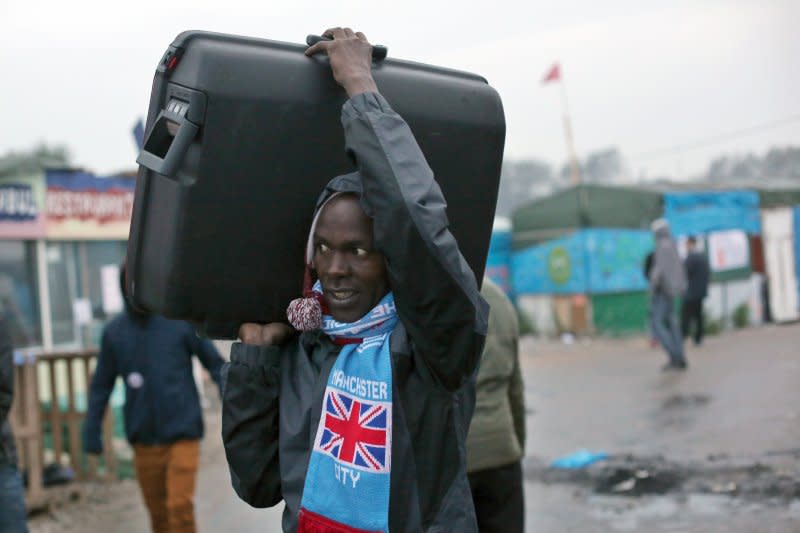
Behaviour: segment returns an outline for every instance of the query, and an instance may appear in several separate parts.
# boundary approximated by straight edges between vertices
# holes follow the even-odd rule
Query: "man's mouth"
[[[357,294],[355,290],[349,289],[335,289],[326,291],[325,293],[329,301],[335,304],[342,304],[349,303]]]

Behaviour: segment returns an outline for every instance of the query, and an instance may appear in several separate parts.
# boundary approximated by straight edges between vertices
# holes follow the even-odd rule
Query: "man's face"
[[[373,248],[372,222],[363,211],[354,195],[346,194],[332,199],[325,206],[319,216],[313,238],[314,246],[314,266],[324,291],[324,296],[333,318],[340,322],[348,323],[357,321],[373,308],[389,290],[384,256]]]

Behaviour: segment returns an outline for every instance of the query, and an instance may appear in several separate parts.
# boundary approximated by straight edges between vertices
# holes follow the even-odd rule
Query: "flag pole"
[[[561,91],[563,110],[563,119],[565,136],[570,164],[571,176],[571,181],[573,185],[577,185],[581,183],[581,176],[575,149],[570,116],[568,101],[563,71],[560,71],[559,80]]]

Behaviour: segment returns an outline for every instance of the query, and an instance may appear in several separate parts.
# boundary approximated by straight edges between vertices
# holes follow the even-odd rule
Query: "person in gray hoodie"
[[[653,324],[653,329],[656,337],[667,352],[670,361],[664,366],[664,370],[685,370],[687,366],[683,345],[683,340],[675,310],[675,298],[684,296],[687,286],[686,273],[675,242],[671,234],[668,222],[664,219],[657,219],[651,226],[656,242],[652,266],[649,277],[649,283]]]

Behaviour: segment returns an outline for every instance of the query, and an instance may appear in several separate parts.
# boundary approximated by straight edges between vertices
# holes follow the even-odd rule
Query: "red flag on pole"
[[[543,84],[553,81],[560,81],[561,78],[560,67],[559,63],[554,63],[547,73],[543,78],[541,82]]]

